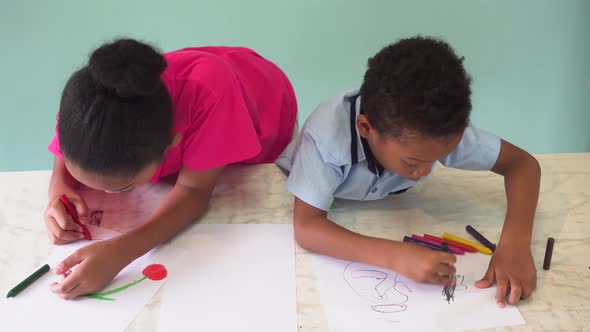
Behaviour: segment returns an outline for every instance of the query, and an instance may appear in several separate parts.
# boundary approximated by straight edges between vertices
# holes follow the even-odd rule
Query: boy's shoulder
[[[355,88],[338,94],[323,101],[310,115],[307,119],[302,129],[301,134],[310,136],[321,155],[329,161],[338,165],[342,165],[350,162],[351,135],[350,126],[350,97],[358,94],[359,89]]]

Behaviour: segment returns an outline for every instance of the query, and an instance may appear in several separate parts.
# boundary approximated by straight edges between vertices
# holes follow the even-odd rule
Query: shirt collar
[[[359,135],[355,122],[351,121],[351,153],[353,155],[352,150],[357,149],[358,161],[366,160],[368,169],[377,176],[381,176],[384,172],[384,168],[375,158],[366,139]],[[355,111],[354,117],[355,121],[359,114],[363,114],[360,108],[360,93],[357,92],[346,97],[349,99],[349,112]]]

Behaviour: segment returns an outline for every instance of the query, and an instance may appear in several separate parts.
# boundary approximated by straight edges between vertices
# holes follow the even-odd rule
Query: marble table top
[[[542,170],[541,194],[537,211],[532,246],[533,255],[538,272],[538,286],[532,297],[518,306],[527,324],[498,330],[538,331],[579,331],[590,328],[590,153],[566,154],[538,155]],[[395,239],[414,233],[462,233],[466,224],[471,224],[494,242],[499,238],[504,217],[506,204],[502,177],[489,172],[467,172],[437,166],[429,180],[403,194],[369,202],[335,201],[336,208],[330,212],[330,219],[348,228],[366,235]],[[50,171],[0,173],[0,289],[3,293],[21,280],[14,279],[27,274],[46,259],[52,245],[47,238],[42,216],[46,205]],[[285,176],[273,165],[230,167],[224,174],[214,193],[209,210],[199,222],[204,223],[292,223],[293,196],[285,190]],[[87,190],[83,193],[91,209],[100,213],[95,222],[106,228],[123,232],[146,218],[157,202],[171,188],[168,183],[138,188],[130,193],[108,194]],[[309,252],[296,246],[297,307],[299,331],[327,331],[327,323],[316,286]],[[129,327],[128,331],[156,331],[162,288],[151,300]],[[556,239],[551,268],[548,272],[542,269],[546,241],[549,236]]]

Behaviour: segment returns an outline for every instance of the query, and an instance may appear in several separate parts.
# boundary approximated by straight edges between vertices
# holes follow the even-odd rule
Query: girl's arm
[[[81,239],[84,237],[80,226],[73,222],[69,216],[63,205],[58,199],[63,193],[67,196],[69,201],[75,206],[78,216],[82,218],[86,217],[88,213],[88,208],[84,200],[75,190],[80,185],[69,173],[62,159],[56,157],[54,161],[54,167],[50,182],[48,194],[49,202],[44,214],[44,220],[50,241],[55,244],[63,244]]]
[[[218,177],[222,173],[223,167],[207,171],[198,172],[187,169],[181,170],[176,184],[145,224],[127,233],[106,241],[99,241],[78,250],[64,260],[55,268],[54,273],[63,274],[79,263],[79,266],[60,283],[53,283],[50,288],[57,295],[65,299],[71,299],[81,295],[98,291],[104,287],[127,265],[159,244],[169,239],[204,213]]]
[[[121,236],[121,240],[129,243],[130,253],[133,257],[140,257],[157,245],[171,238],[185,227],[201,216],[205,211],[208,205],[210,197],[219,176],[223,170],[223,166],[212,170],[198,172],[183,168],[180,173],[176,183],[172,190],[164,199],[151,216],[148,222],[141,226]]]

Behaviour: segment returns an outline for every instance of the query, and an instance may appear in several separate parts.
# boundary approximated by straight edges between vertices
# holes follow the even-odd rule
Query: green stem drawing
[[[109,301],[115,301],[115,299],[106,297],[99,296],[99,295],[92,294],[88,294],[84,297],[91,298],[100,300]]]
[[[114,299],[106,297],[107,296],[112,294],[117,293],[135,285],[139,283],[147,278],[147,276],[142,277],[142,278],[125,285],[118,288],[112,290],[99,293],[95,293],[84,295],[87,297],[101,300],[114,301]]]
[[[139,279],[125,285],[112,290],[98,293],[94,293],[85,295],[85,297],[99,300],[108,301],[114,301],[117,300],[106,296],[113,294],[123,291],[141,282],[147,278],[151,280],[158,281],[163,279],[167,277],[167,271],[164,265],[158,264],[152,264],[143,269],[142,273],[144,276],[143,278]]]

